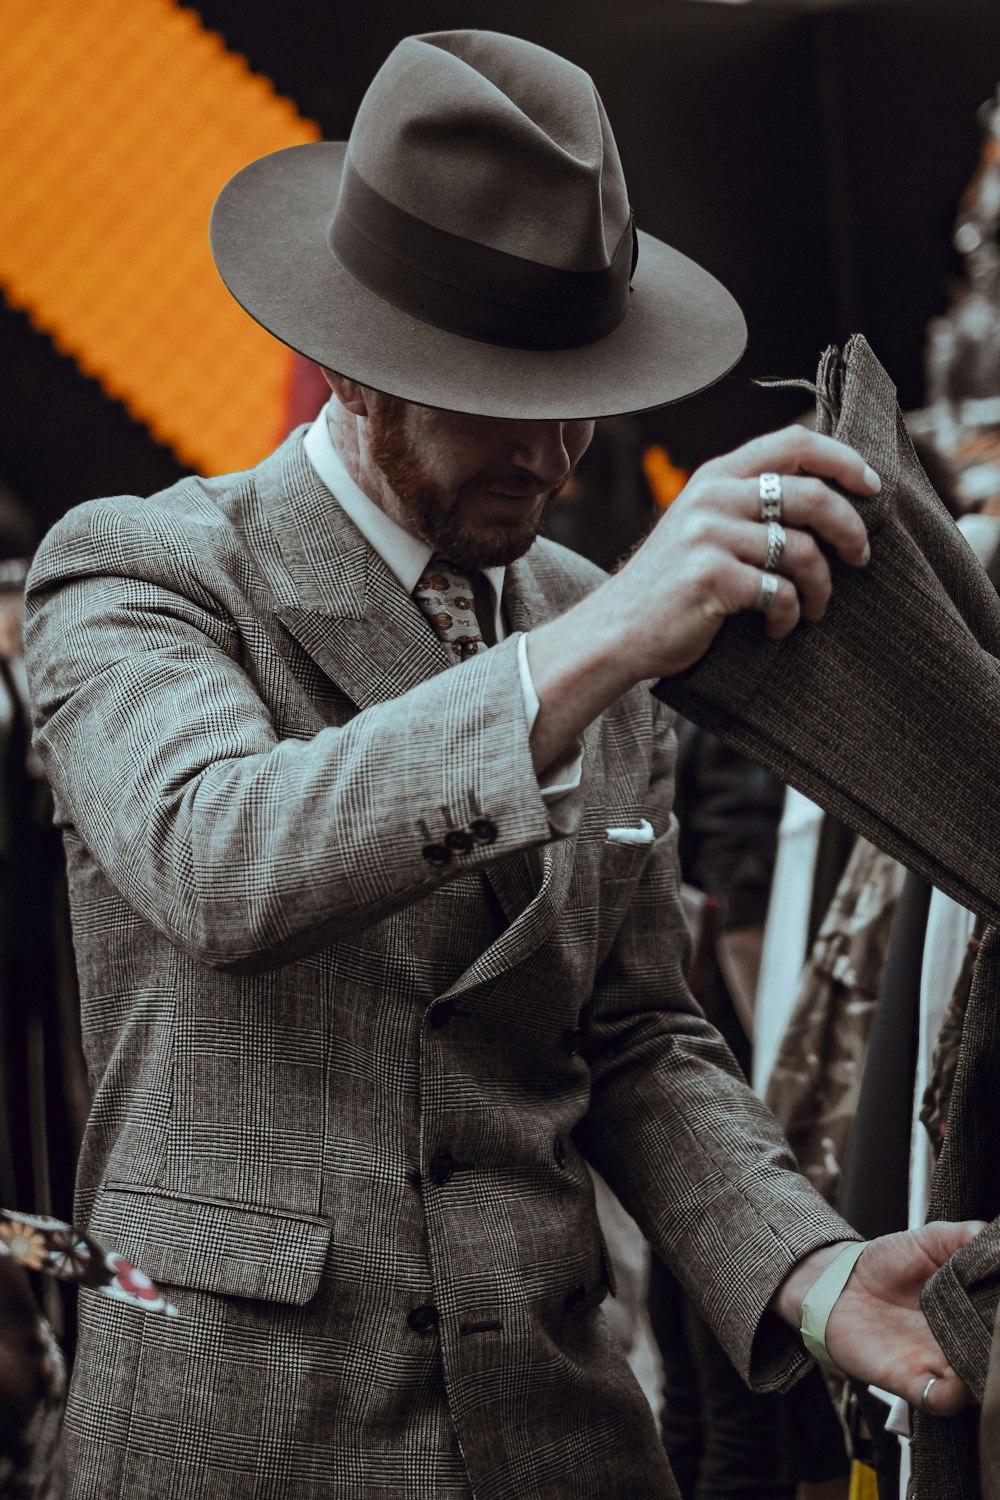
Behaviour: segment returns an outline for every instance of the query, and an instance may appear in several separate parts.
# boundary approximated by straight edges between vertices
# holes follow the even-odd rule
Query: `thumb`
[[[914,1232],[924,1252],[940,1267],[953,1253],[978,1235],[986,1226],[985,1222],[980,1220],[956,1221],[958,1222],[939,1221],[931,1222]]]

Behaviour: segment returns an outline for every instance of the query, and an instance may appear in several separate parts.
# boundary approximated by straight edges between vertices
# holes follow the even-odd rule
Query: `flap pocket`
[[[157,1189],[118,1183],[106,1185],[99,1191],[88,1229],[98,1238],[131,1260],[156,1281],[165,1285],[288,1304],[306,1304],[317,1292],[330,1238],[330,1226],[317,1219],[212,1199],[189,1197]]]

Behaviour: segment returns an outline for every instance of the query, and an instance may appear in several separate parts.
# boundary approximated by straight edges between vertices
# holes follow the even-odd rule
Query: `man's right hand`
[[[607,582],[564,615],[529,634],[528,659],[541,706],[531,739],[535,768],[542,773],[604,708],[637,682],[672,675],[694,664],[707,651],[727,616],[756,606],[767,549],[767,525],[760,517],[760,474],[772,472],[782,476],[783,523],[788,541],[776,572],[777,592],[766,614],[766,632],[775,639],[789,634],[803,617],[814,622],[822,617],[831,593],[830,569],[819,544],[824,542],[850,566],[864,566],[870,556],[865,528],[856,510],[833,485],[864,498],[878,493],[881,481],[854,450],[829,437],[795,426],[756,439],[700,467],[641,546]]]

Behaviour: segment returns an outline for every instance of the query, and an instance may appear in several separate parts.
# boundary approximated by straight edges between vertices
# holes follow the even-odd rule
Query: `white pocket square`
[[[654,839],[654,830],[650,822],[643,817],[639,827],[634,828],[626,827],[606,829],[606,839],[610,842],[635,845],[644,845],[652,843]]]

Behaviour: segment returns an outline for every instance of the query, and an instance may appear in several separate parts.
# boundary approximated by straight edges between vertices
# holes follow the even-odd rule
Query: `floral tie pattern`
[[[429,561],[414,590],[413,598],[427,618],[435,632],[445,643],[456,661],[463,661],[487,648],[476,612],[473,582],[469,572],[436,553]]]

